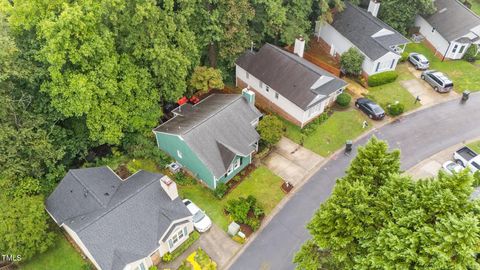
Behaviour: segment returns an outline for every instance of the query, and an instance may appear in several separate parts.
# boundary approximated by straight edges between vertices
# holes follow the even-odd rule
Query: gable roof
[[[102,269],[121,269],[127,264],[150,255],[159,245],[158,241],[174,221],[192,216],[179,197],[172,201],[161,186],[160,180],[164,175],[140,171],[123,181],[112,171],[107,167],[70,170],[46,201],[46,208],[60,226],[64,224],[74,231]],[[107,203],[102,205],[102,201]]]
[[[276,91],[281,95],[302,109],[305,110],[314,105],[313,101],[318,102],[326,98],[334,92],[346,86],[347,83],[301,57],[286,51],[273,45],[267,43],[257,52],[247,51],[237,59],[236,64]],[[321,99],[317,99],[320,95]]]
[[[235,156],[247,156],[257,148],[254,145],[260,138],[254,127],[252,122],[260,117],[261,113],[241,95],[231,94],[213,94],[203,100],[195,105],[187,104],[182,105],[174,111],[175,115],[173,118],[154,129],[154,132],[161,132],[180,136],[198,157],[211,171],[215,177],[219,178],[226,173]]]
[[[335,14],[333,21],[331,24],[335,29],[353,44],[368,57],[373,60],[376,60],[389,52],[395,52],[389,47],[396,45],[402,45],[410,42],[406,38],[391,27],[365,10],[346,1],[344,10]]]
[[[425,16],[425,18],[431,26],[435,28],[437,32],[441,34],[448,41],[453,41],[471,32],[472,29],[480,25],[480,17],[457,0],[435,0],[436,12],[429,16]],[[475,33],[479,35],[480,33]]]

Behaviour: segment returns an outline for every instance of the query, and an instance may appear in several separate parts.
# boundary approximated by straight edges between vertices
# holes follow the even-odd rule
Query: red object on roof
[[[177,101],[177,104],[182,105],[188,102],[187,96],[186,98],[185,96],[181,98]]]
[[[197,96],[192,96],[189,101],[194,104],[198,103],[200,100]]]

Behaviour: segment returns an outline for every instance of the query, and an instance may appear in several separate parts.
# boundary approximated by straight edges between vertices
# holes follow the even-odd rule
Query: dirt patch
[[[121,164],[115,171],[115,172],[121,179],[125,179],[132,175],[131,173],[126,166],[127,165]]]
[[[287,182],[284,182],[281,186],[282,191],[287,194],[293,189],[293,185],[289,184],[287,186]]]
[[[245,235],[247,238],[253,233],[253,229],[249,226],[245,224],[239,224],[240,226],[240,231],[245,234]]]

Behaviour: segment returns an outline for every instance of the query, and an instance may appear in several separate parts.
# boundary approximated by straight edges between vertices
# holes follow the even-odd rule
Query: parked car
[[[456,163],[466,168],[469,168],[472,173],[476,173],[475,172],[480,170],[480,156],[476,152],[469,148],[469,147],[465,146],[454,153],[453,157]]]
[[[449,174],[452,175],[455,173],[458,173],[465,169],[464,167],[452,161],[446,161],[442,166],[443,170]]]
[[[193,216],[193,223],[196,230],[200,232],[204,232],[208,231],[211,227],[212,226],[212,222],[210,218],[206,215],[204,211],[199,208],[198,206],[188,199],[184,199],[183,202],[187,208]]]
[[[424,55],[417,53],[410,53],[408,59],[411,64],[418,70],[428,70],[429,68],[429,61]]]
[[[442,93],[446,93],[452,90],[454,85],[452,81],[445,75],[441,72],[433,70],[427,70],[423,72],[422,73],[421,78],[431,85],[435,91]]]
[[[385,117],[385,111],[377,104],[371,100],[370,100],[366,98],[360,98],[356,100],[355,105],[358,108],[364,112],[370,119],[381,120]]]

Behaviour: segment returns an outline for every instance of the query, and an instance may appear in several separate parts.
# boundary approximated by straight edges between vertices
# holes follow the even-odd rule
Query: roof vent
[[[108,196],[111,195],[107,192],[103,194],[106,196]]]

